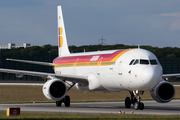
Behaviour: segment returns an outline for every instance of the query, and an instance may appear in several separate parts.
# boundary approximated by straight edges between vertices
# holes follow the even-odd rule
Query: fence
[[[56,56],[22,56],[2,56],[1,54],[0,59],[0,68],[12,69],[21,70],[35,71],[39,72],[43,72],[52,73],[54,72],[52,67],[40,65],[31,64],[18,62],[7,61],[6,58],[12,58],[16,59],[29,60],[45,62],[52,62],[53,60]],[[163,68],[163,73],[166,74],[176,73],[180,73],[180,60],[159,60]],[[24,75],[22,78],[17,78],[15,74],[5,73],[0,73],[0,80],[3,81],[12,81],[10,80],[17,81],[42,81],[44,80],[40,77]]]
[[[45,62],[49,62],[51,63],[55,57],[56,56],[31,56],[33,57],[29,56],[2,56],[1,54],[0,59],[0,68],[11,69],[22,70],[33,71],[42,72],[53,73],[53,68],[48,66],[39,65],[31,64],[26,63],[18,62],[7,61],[6,58],[11,58],[16,59],[27,60],[38,61]],[[17,78],[15,74],[5,73],[0,73],[0,80],[3,81],[11,80],[18,81],[42,81],[44,80],[40,77],[24,75],[22,78]]]
[[[166,74],[176,73],[180,73],[180,60],[160,60],[160,62],[163,68],[163,73]]]

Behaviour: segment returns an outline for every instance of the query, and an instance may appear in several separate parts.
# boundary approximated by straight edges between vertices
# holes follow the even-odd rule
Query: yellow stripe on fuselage
[[[125,53],[133,49],[128,49],[120,53],[110,61],[114,61],[114,62],[121,56]]]
[[[76,63],[70,63],[60,64],[56,64],[55,67],[80,67],[93,66],[108,66],[113,64],[116,62],[110,62],[112,61],[108,62],[90,62]]]

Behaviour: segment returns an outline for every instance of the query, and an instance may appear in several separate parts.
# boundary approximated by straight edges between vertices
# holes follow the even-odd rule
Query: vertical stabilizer
[[[65,55],[70,54],[68,47],[67,42],[66,34],[64,24],[62,11],[61,6],[58,6],[57,9],[57,15],[58,19],[57,17],[58,21],[58,52],[59,56],[61,56]]]

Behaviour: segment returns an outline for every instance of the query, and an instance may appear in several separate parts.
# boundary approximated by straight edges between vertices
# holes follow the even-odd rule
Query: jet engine
[[[151,96],[154,100],[161,103],[165,103],[170,101],[174,98],[175,94],[175,89],[173,85],[169,82],[163,80],[163,81],[160,82],[157,86],[150,90]]]
[[[42,89],[43,89],[43,93],[46,98],[50,100],[54,100],[58,101],[62,100],[65,96],[67,92],[67,88],[64,82],[64,81],[57,79],[51,79],[53,80],[48,80],[44,85]]]

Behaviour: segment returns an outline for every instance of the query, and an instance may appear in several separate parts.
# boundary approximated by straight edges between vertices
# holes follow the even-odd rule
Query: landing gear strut
[[[143,95],[144,91],[140,91],[136,90],[137,91],[129,91],[130,95],[131,93],[131,99],[130,97],[126,97],[125,102],[125,106],[126,108],[130,108],[131,106],[132,103],[134,105],[134,109],[137,110],[139,109],[142,110],[144,109],[144,103],[140,102],[141,100],[140,95]]]

